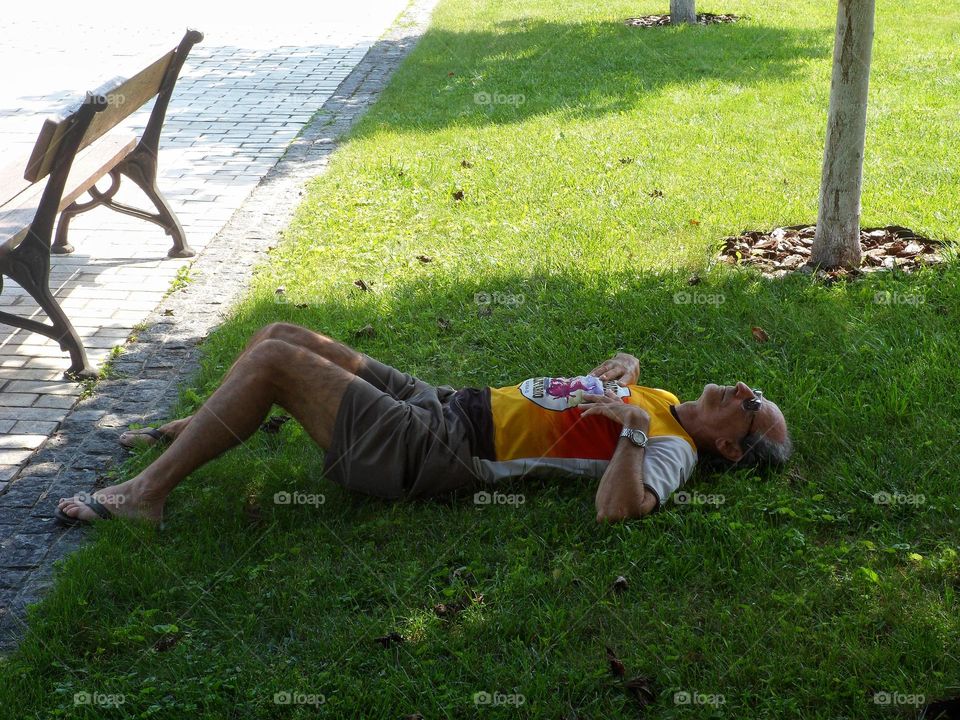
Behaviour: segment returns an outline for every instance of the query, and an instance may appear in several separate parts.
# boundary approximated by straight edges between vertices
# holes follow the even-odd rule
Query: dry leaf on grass
[[[402,635],[396,632],[391,632],[384,636],[375,638],[375,641],[383,647],[388,648],[394,645],[403,643],[405,640]]]
[[[622,661],[617,656],[615,652],[608,645],[606,648],[606,655],[611,674],[618,678],[623,678],[626,674],[626,669]]]

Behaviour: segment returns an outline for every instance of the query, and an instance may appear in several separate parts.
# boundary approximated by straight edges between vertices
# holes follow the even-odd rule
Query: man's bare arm
[[[628,438],[620,438],[610,461],[601,479],[595,500],[598,521],[616,521],[643,516],[650,513],[657,505],[657,497],[647,491],[643,483],[643,463],[645,449],[637,446]],[[593,415],[602,415],[624,427],[649,433],[650,415],[640,406],[624,403],[613,390],[609,388],[603,395],[585,394],[580,406],[582,410],[581,419]]]
[[[595,502],[597,513],[597,520],[614,522],[646,516],[656,508],[658,501],[657,497],[644,486],[643,464],[645,449],[637,446],[627,438],[620,438],[614,454],[601,479],[596,495]],[[640,408],[630,407],[631,412],[624,426],[647,433],[649,429],[649,415]]]

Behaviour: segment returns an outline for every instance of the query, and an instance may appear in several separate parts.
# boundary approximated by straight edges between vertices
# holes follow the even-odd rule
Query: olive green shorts
[[[353,491],[389,499],[408,499],[429,497],[472,486],[479,481],[474,475],[468,423],[454,396],[454,388],[444,385],[436,387],[364,355],[364,365],[345,390],[336,418],[330,447],[326,451],[324,471],[327,478]]]

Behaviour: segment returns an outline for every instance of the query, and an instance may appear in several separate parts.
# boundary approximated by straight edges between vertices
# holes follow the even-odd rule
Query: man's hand
[[[621,352],[592,370],[589,374],[599,377],[602,381],[615,380],[621,385],[636,384],[639,378],[639,362],[637,358],[629,354]]]
[[[626,403],[612,390],[607,390],[604,395],[583,394],[583,400],[579,406],[583,410],[581,417],[592,415],[602,415],[626,427],[635,428],[643,426],[648,427],[649,423],[649,415],[645,409],[639,406]]]

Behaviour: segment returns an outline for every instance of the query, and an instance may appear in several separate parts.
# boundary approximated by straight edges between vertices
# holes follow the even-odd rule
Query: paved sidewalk
[[[92,396],[77,403],[73,409],[50,407],[60,397],[64,406],[77,400],[76,385],[58,380],[67,359],[41,351],[41,342],[9,341],[2,349],[3,397],[12,383],[28,382],[21,372],[48,375],[32,379],[37,385],[13,387],[21,394],[37,396],[28,407],[0,407],[13,422],[5,438],[32,436],[43,446],[33,455],[28,448],[12,448],[24,454],[13,459],[14,475],[0,495],[0,651],[11,648],[23,631],[25,607],[39,599],[51,583],[52,563],[79,546],[88,531],[81,528],[66,530],[54,524],[52,514],[57,498],[104,485],[103,473],[125,456],[115,441],[120,431],[132,422],[146,423],[168,418],[181,386],[197,369],[198,345],[246,288],[251,269],[288,223],[306,182],[323,171],[338,140],[374,101],[391,74],[425,29],[435,0],[414,0],[390,30],[350,69],[337,60],[325,75],[317,71],[314,83],[328,82],[335,72],[345,77],[334,92],[305,93],[287,107],[292,118],[306,105],[315,116],[303,130],[292,143],[258,145],[255,152],[244,151],[242,141],[220,140],[218,147],[234,143],[234,153],[258,161],[271,154],[271,164],[286,151],[258,185],[259,175],[223,182],[227,164],[210,162],[208,193],[238,185],[247,199],[233,202],[226,192],[213,201],[194,198],[177,200],[189,241],[200,253],[190,268],[190,283],[169,295],[140,288],[161,269],[168,283],[185,262],[164,260],[168,239],[158,229],[152,238],[134,221],[110,243],[94,233],[97,223],[77,224],[75,258],[68,258],[60,270],[71,275],[60,295],[70,301],[79,289],[87,289],[85,303],[70,316],[89,311],[87,344],[106,328],[118,338],[90,356],[99,360],[140,321],[142,327],[113,365],[117,378],[99,382]],[[198,93],[209,77],[196,68],[217,55],[209,32],[205,43],[209,58],[196,51],[178,95],[190,89]],[[198,137],[187,149],[204,146],[196,118],[185,118],[172,139]],[[10,433],[19,422],[51,422],[56,432]],[[125,217],[100,208],[87,215],[104,223],[125,222]],[[141,300],[143,311],[123,310],[134,293],[157,293]],[[119,282],[127,282],[126,298],[102,299]],[[329,63],[330,54],[356,52],[342,48],[314,54],[318,63]],[[177,153],[161,151],[160,165],[170,171]],[[150,243],[152,257],[143,258],[140,243]],[[104,275],[141,268],[122,279]],[[170,145],[171,124],[161,146]],[[42,418],[37,413],[50,409],[59,411]],[[274,53],[272,63],[280,65],[284,60]],[[114,252],[105,263],[101,252]],[[19,473],[15,465],[28,463]]]
[[[30,68],[19,74],[6,74],[0,90],[0,151],[5,160],[28,155],[46,115],[114,76],[132,74],[177,44],[189,23],[206,34],[192,52],[175,89],[161,141],[159,185],[174,206],[193,248],[200,253],[311,118],[404,7],[407,0],[367,0],[342,7],[319,9],[314,17],[304,18],[300,7],[281,0],[271,4],[269,22],[233,4],[213,3],[193,11],[185,1],[163,7],[163,19],[145,24],[119,4],[86,4],[82,16],[72,16],[54,3],[39,16],[22,7],[5,14],[0,66]],[[52,281],[58,298],[80,334],[93,364],[99,366],[155,306],[190,260],[168,260],[169,238],[156,226],[100,207],[77,217],[69,228],[74,254],[53,258]],[[62,379],[70,360],[53,340],[0,324],[0,493],[46,437],[54,432],[80,394],[82,386]],[[0,310],[33,317],[40,313],[31,297],[7,279],[0,297]],[[153,209],[131,182],[117,196],[118,201]],[[141,132],[151,103],[125,124]]]

